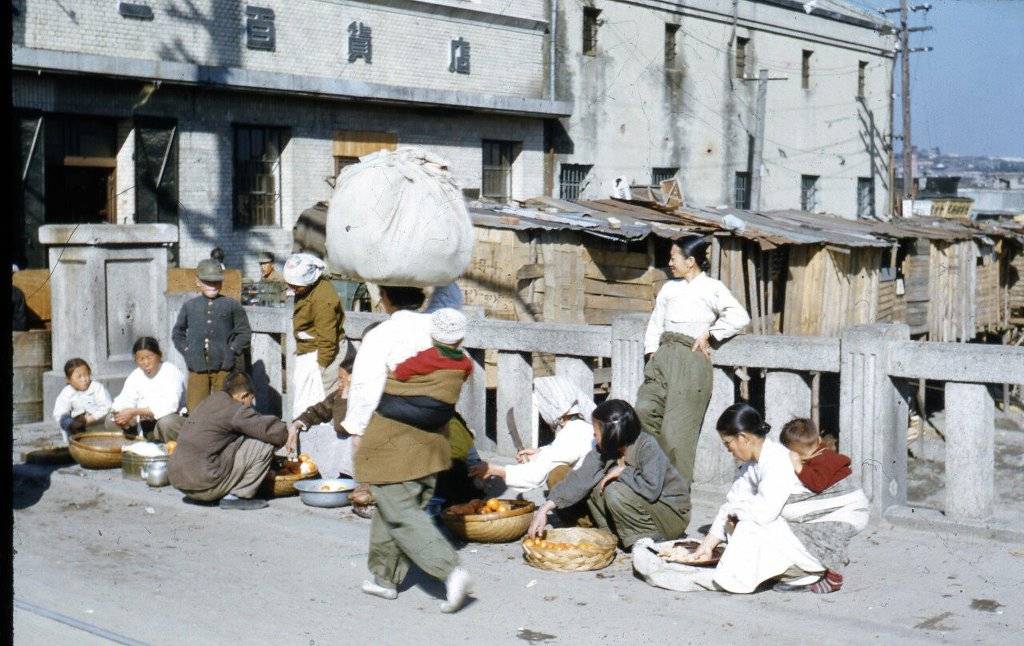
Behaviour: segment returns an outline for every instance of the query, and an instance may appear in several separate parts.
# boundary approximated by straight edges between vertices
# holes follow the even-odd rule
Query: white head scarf
[[[323,274],[326,269],[326,265],[323,260],[311,254],[305,253],[295,253],[288,258],[284,266],[283,272],[286,283],[298,286],[306,286],[313,285]]]
[[[587,422],[591,421],[591,415],[596,406],[592,397],[581,391],[573,382],[562,376],[556,376],[539,377],[534,380],[534,402],[541,416],[548,425],[555,428],[562,417],[571,414],[580,414]]]
[[[431,314],[431,337],[441,343],[451,345],[459,342],[465,337],[467,326],[467,319],[460,311],[450,308],[441,308]]]

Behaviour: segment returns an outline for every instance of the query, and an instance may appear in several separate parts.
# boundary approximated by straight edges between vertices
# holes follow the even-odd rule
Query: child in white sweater
[[[102,426],[105,418],[111,407],[111,398],[107,390],[101,383],[91,381],[91,369],[87,362],[80,358],[72,358],[65,363],[64,370],[68,385],[59,394],[54,404],[53,417],[60,427],[65,442],[67,442],[69,434],[81,432],[94,425]]]

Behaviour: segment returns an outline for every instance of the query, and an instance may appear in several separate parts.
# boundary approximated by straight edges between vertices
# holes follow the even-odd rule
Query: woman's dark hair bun
[[[749,404],[740,402],[729,407],[720,415],[715,428],[721,435],[734,436],[742,432],[761,437],[767,436],[771,428],[763,419],[760,413]]]
[[[684,257],[692,257],[695,261],[700,269],[707,272],[711,266],[707,258],[707,251],[711,240],[707,236],[694,236],[688,236],[676,239],[673,243],[680,251]]]

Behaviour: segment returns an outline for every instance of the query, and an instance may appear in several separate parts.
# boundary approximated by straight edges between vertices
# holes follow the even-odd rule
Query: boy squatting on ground
[[[102,426],[106,415],[110,412],[112,400],[107,390],[101,383],[91,381],[91,369],[87,362],[80,358],[72,358],[65,363],[64,371],[68,385],[63,388],[56,399],[53,411],[53,417],[60,427],[66,443],[70,434],[81,432],[94,425]]]
[[[821,494],[841,482],[852,474],[850,458],[833,450],[821,437],[818,429],[812,420],[804,418],[796,418],[785,424],[780,432],[780,442],[790,450],[790,457],[799,480],[806,488],[815,494]],[[835,567],[839,566],[835,563],[824,563],[828,569],[820,581],[812,585],[823,589],[812,592],[837,592],[843,585],[843,576]],[[845,544],[841,550],[845,558]]]
[[[251,343],[251,330],[246,313],[238,301],[221,294],[225,270],[216,260],[204,259],[198,264],[196,285],[202,293],[185,303],[180,312],[172,332],[174,345],[184,358],[188,368],[187,395],[187,408],[190,413],[211,393],[221,388],[230,371],[243,369],[244,353]]]

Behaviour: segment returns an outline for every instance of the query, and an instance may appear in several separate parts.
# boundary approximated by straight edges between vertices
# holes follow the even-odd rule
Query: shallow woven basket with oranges
[[[457,535],[469,541],[488,543],[497,543],[514,541],[522,537],[529,527],[535,506],[532,502],[521,500],[510,500],[493,498],[487,501],[475,500],[462,505],[454,505],[443,511],[442,518],[446,525]]]
[[[547,530],[542,538],[527,538],[522,541],[525,559],[530,565],[543,569],[557,571],[584,571],[600,569],[609,565],[615,558],[617,539],[613,533],[603,529],[573,527]]]
[[[294,487],[295,482],[319,476],[317,465],[308,454],[301,453],[296,460],[290,460],[282,456],[275,456],[270,472],[261,489],[263,495],[271,497],[283,497],[297,495],[298,491]]]

